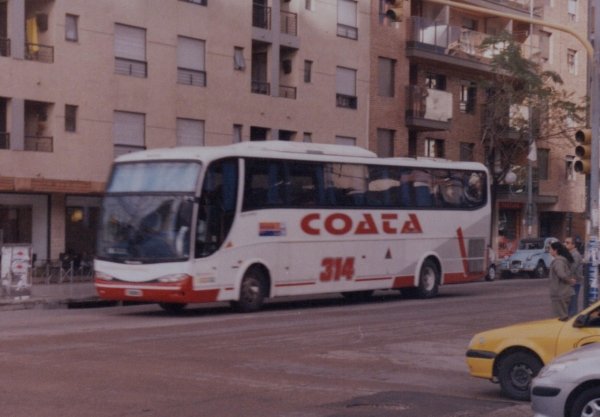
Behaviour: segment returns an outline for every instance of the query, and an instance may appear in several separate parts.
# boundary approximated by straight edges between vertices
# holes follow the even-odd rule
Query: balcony
[[[450,129],[452,117],[452,103],[453,97],[451,93],[445,91],[433,89],[415,85],[408,85],[406,93],[407,100],[405,120],[406,125],[416,130],[431,131],[438,131]]]
[[[255,94],[270,95],[270,83],[266,82],[253,80],[251,83],[251,92]]]
[[[204,71],[181,68],[178,68],[177,79],[178,84],[182,84],[196,86],[202,86],[202,87],[206,86],[206,72]]]
[[[287,98],[292,99],[296,99],[296,95],[297,89],[296,87],[281,85],[279,87],[279,97]]]
[[[252,26],[264,29],[271,30],[271,7],[265,6],[258,4],[253,4],[252,21]]]
[[[25,136],[24,150],[28,151],[49,152],[53,152],[53,137],[49,136]]]
[[[0,38],[0,56],[6,57],[10,56],[11,52],[10,43],[10,39],[6,38]]]
[[[281,11],[281,16],[280,29],[281,33],[288,34],[292,36],[297,36],[297,14],[295,13]]]
[[[407,19],[407,56],[413,56],[438,61],[463,67],[486,71],[492,71],[491,65],[493,57],[502,51],[507,46],[502,42],[482,48],[483,41],[490,37],[490,34],[474,31],[457,26],[452,26],[425,18],[414,16]],[[536,47],[531,47],[527,44],[521,43],[522,52],[524,56],[536,56],[540,50]]]
[[[10,133],[6,132],[0,132],[0,149],[6,149],[4,150],[10,149]]]
[[[39,44],[33,43],[25,43],[25,59],[32,61],[35,61],[47,63],[53,63],[54,57],[54,47],[46,45]]]

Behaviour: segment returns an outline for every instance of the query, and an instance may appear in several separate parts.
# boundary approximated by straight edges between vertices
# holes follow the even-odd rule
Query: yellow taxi
[[[562,322],[558,318],[518,324],[482,332],[475,335],[470,342],[466,354],[470,374],[475,377],[484,378],[500,384],[503,393],[512,399],[526,400],[530,398],[530,383],[542,367],[557,356],[581,346],[600,341],[600,301],[590,306],[575,317]]]

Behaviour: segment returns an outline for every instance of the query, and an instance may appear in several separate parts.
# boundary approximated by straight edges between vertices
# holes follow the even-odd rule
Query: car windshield
[[[141,195],[109,195],[103,199],[101,227],[98,236],[98,245],[97,258],[119,262],[135,262],[146,263],[185,259],[189,257],[191,223],[194,197],[181,195]]]

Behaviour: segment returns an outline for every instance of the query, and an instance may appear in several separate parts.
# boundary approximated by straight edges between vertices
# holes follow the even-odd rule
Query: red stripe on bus
[[[463,232],[461,227],[460,227],[456,230],[459,245],[460,253],[462,260],[464,274],[465,278],[468,274],[469,269],[468,266],[468,257],[465,244]]]
[[[392,286],[392,288],[400,288],[413,287],[414,285],[414,277],[410,275],[408,276],[399,276],[394,278],[394,282]]]
[[[281,283],[275,284],[275,287],[282,287],[301,286],[314,285],[317,283],[315,282],[296,282],[294,283]]]
[[[450,284],[461,283],[478,280],[482,278],[483,274],[482,272],[465,274],[465,273],[458,272],[456,273],[448,273],[444,274],[444,284]]]
[[[359,278],[355,279],[355,282],[362,282],[375,281],[390,280],[393,278],[391,277],[372,277],[370,278]]]

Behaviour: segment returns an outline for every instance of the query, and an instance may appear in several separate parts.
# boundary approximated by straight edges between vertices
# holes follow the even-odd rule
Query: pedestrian
[[[581,286],[583,279],[583,258],[577,247],[576,242],[573,237],[567,237],[565,240],[564,245],[569,251],[573,258],[572,269],[572,274],[575,281],[573,285],[574,294],[571,299],[569,304],[568,311],[569,317],[576,315],[579,310],[578,305],[578,299]]]
[[[552,313],[561,320],[567,320],[569,316],[568,311],[569,303],[574,293],[572,286],[575,281],[572,275],[572,271],[573,257],[567,248],[560,241],[555,241],[550,244],[549,252],[554,258],[550,266],[549,282]]]

